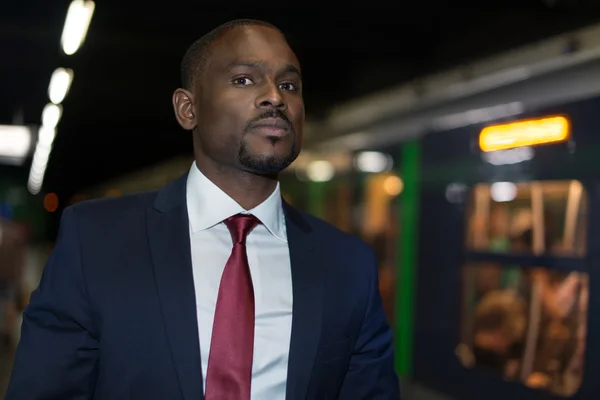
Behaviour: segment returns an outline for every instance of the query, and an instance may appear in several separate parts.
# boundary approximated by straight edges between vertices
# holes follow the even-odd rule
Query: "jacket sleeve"
[[[7,393],[6,400],[25,400],[48,399],[75,400],[92,399],[97,377],[98,340],[87,291],[83,270],[81,248],[74,208],[68,208],[63,211],[56,246],[45,267],[39,285],[32,294],[30,303],[24,312],[20,340]]]
[[[378,285],[377,261],[373,252],[369,251],[367,266],[368,276],[365,280],[369,286],[368,293],[369,293],[368,302],[360,333],[355,345],[348,370],[339,396],[339,400],[400,400],[399,382],[394,369],[393,338],[392,331],[387,321],[383,307]]]

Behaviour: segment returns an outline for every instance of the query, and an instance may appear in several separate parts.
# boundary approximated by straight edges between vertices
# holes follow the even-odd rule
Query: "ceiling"
[[[169,158],[192,152],[190,135],[178,127],[173,116],[170,96],[179,83],[179,62],[188,45],[216,25],[234,18],[259,18],[275,23],[286,33],[302,64],[305,81],[305,99],[309,119],[320,119],[331,105],[395,85],[424,74],[600,21],[600,10],[580,1],[512,1],[487,1],[478,9],[472,8],[473,1],[421,1],[417,3],[392,3],[386,6],[327,5],[327,9],[284,3],[236,4],[231,2],[219,7],[201,2],[180,0],[175,7],[166,7],[164,2],[98,0],[85,43],[72,57],[61,54],[60,38],[69,1],[39,0],[26,2],[5,2],[0,13],[0,123],[39,124],[43,107],[48,102],[47,89],[51,73],[59,66],[74,69],[74,82],[63,104],[64,109],[44,181],[44,190],[57,192],[60,197],[68,197],[82,189]]]

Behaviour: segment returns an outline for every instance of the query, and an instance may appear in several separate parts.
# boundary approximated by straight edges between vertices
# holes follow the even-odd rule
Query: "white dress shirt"
[[[285,399],[285,394],[292,320],[292,283],[289,251],[279,183],[269,198],[252,210],[245,210],[200,172],[194,162],[187,179],[187,204],[190,226],[191,251],[196,302],[202,369],[205,389],[210,346],[215,309],[222,273],[232,250],[232,240],[228,229],[222,221],[238,213],[250,213],[262,222],[249,233],[246,244],[248,259],[255,295],[255,332],[251,390],[251,399]]]

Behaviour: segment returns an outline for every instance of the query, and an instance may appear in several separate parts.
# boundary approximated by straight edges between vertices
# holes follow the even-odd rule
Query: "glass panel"
[[[345,178],[340,178],[327,183],[324,201],[324,212],[323,219],[338,228],[346,232],[351,232],[352,196],[352,180]]]
[[[538,267],[525,268],[487,263],[469,264],[463,268],[463,308],[461,322],[461,342],[455,352],[464,366],[482,368],[508,381],[519,381],[530,387],[542,389],[561,396],[572,396],[582,382],[589,290],[587,274],[575,272],[561,273]]]
[[[359,221],[360,231],[359,236],[372,246],[377,256],[379,267],[379,283],[382,300],[389,323],[394,324],[395,285],[396,275],[396,244],[399,228],[398,219],[398,197],[403,189],[403,181],[394,172],[364,175],[360,220]]]
[[[581,257],[585,255],[586,245],[587,197],[581,182],[573,181],[543,181],[518,183],[506,182],[498,182],[491,184],[477,184],[471,193],[468,211],[466,244],[468,249],[480,251],[544,254]]]

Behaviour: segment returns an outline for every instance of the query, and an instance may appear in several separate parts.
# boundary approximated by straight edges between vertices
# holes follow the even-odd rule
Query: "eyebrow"
[[[263,64],[259,62],[240,62],[236,61],[229,64],[227,69],[230,70],[237,67],[259,68],[263,68]],[[299,68],[292,64],[288,64],[282,69],[277,73],[279,74],[292,73],[298,75],[302,80],[302,74]]]

